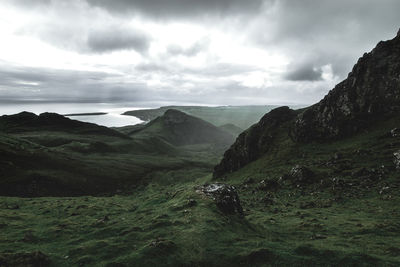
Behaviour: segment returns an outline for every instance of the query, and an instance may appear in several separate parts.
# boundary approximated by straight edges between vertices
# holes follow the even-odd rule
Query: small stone
[[[396,151],[398,152],[393,153],[394,158],[394,162],[396,169],[400,169],[400,150]]]
[[[188,207],[193,207],[197,205],[197,201],[193,199],[189,199],[187,203]]]

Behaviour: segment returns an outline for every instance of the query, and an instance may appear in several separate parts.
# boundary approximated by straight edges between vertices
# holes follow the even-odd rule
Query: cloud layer
[[[396,0],[313,1],[269,0],[242,1],[238,0],[117,0],[113,1],[101,0],[6,0],[0,3],[0,33],[3,37],[0,46],[0,100],[22,100],[96,102],[125,102],[152,101],[211,104],[283,104],[292,103],[311,104],[323,97],[336,83],[345,78],[352,66],[363,53],[372,49],[378,41],[394,37],[400,25],[400,2]]]

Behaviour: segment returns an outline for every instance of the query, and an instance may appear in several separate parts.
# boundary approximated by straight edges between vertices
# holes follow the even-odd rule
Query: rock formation
[[[325,141],[342,138],[359,132],[372,122],[400,113],[400,33],[394,39],[380,42],[370,53],[365,53],[358,61],[346,79],[340,83],[325,96],[320,102],[297,113],[287,107],[278,108],[268,113],[256,124],[241,134],[233,145],[226,151],[222,160],[214,169],[214,177],[219,177],[226,173],[232,172],[257,159],[268,151],[276,139],[277,133],[287,132],[293,141],[305,143],[313,141]]]
[[[295,118],[296,112],[286,107],[281,107],[275,109],[263,116],[259,122],[240,134],[235,143],[225,152],[224,157],[219,165],[216,166],[214,170],[214,177],[218,177],[225,173],[237,170],[252,161],[256,159],[269,150],[275,139],[279,127],[285,123]]]
[[[304,111],[296,120],[293,128],[292,135],[294,140],[302,142],[307,142],[315,140],[322,140],[335,139],[349,135],[357,132],[364,128],[370,122],[379,118],[393,114],[400,111],[400,37],[398,34],[394,39],[380,43],[369,53],[365,53],[358,61],[346,79],[340,83],[323,98],[320,102]]]

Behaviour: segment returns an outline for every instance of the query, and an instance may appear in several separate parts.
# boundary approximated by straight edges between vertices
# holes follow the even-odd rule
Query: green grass
[[[220,181],[236,186],[245,214],[244,218],[234,215],[228,216],[221,213],[212,200],[195,191],[197,186],[212,181],[211,170],[221,157],[221,151],[209,145],[197,145],[181,147],[178,152],[174,150],[158,153],[129,152],[126,146],[139,147],[135,141],[146,147],[145,140],[131,140],[107,139],[99,140],[114,148],[115,152],[99,153],[77,153],[62,145],[48,148],[31,142],[29,135],[19,136],[1,135],[2,153],[11,153],[18,148],[17,156],[31,157],[30,152],[36,153],[43,150],[55,159],[71,156],[71,166],[80,161],[76,172],[83,170],[88,174],[105,173],[103,178],[118,181],[122,191],[108,196],[53,197],[28,198],[0,197],[0,258],[8,253],[16,255],[39,250],[50,257],[52,266],[142,266],[393,266],[398,266],[400,262],[400,172],[394,169],[392,153],[400,149],[400,138],[386,135],[390,130],[400,124],[400,116],[382,122],[353,137],[328,143],[294,144],[283,131],[269,153],[241,169],[224,177]],[[280,181],[277,189],[264,190],[260,188],[260,181],[277,180],[297,163],[306,166],[315,172],[318,181],[313,184],[298,187],[289,181]],[[119,177],[130,177],[129,173],[140,174],[140,182],[129,188],[121,188],[126,183]],[[381,178],[377,172],[369,177],[356,176],[363,167],[368,171],[379,170],[383,164],[385,170]],[[86,137],[75,136],[80,143],[91,142]],[[196,206],[189,205],[189,200],[196,200]],[[338,159],[333,160],[335,153],[341,153]],[[339,178],[340,183],[335,184],[332,178]],[[244,183],[251,178],[253,183]]]

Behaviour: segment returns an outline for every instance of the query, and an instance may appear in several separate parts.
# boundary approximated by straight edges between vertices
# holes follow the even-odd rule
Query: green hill
[[[400,260],[400,112],[400,32],[395,39],[378,43],[376,48],[359,60],[346,80],[340,83],[319,103],[301,110],[279,107],[266,114],[255,124],[240,134],[221,159],[222,153],[212,142],[224,141],[227,134],[203,121],[173,110],[143,126],[120,129],[130,138],[104,134],[92,135],[69,132],[54,132],[33,127],[29,131],[1,133],[0,138],[0,192],[4,196],[0,197],[0,266],[11,266],[400,266]],[[67,193],[54,196],[45,188],[61,193],[64,186]],[[66,142],[44,141],[62,137]]]
[[[269,106],[220,106],[216,107],[198,106],[167,106],[154,109],[146,109],[130,111],[123,113],[123,115],[129,115],[137,117],[145,121],[149,121],[163,115],[167,110],[172,109],[178,110],[190,115],[204,120],[216,126],[219,126],[227,124],[233,124],[243,129],[247,128],[256,122],[266,113],[277,106],[267,105]]]
[[[163,115],[150,122],[144,127],[130,135],[134,138],[152,136],[157,136],[170,143],[177,146],[188,145],[202,144],[209,143],[207,144],[229,145],[234,142],[234,137],[229,133],[222,130],[207,122],[195,117],[186,114],[180,111],[172,109],[168,109]]]

